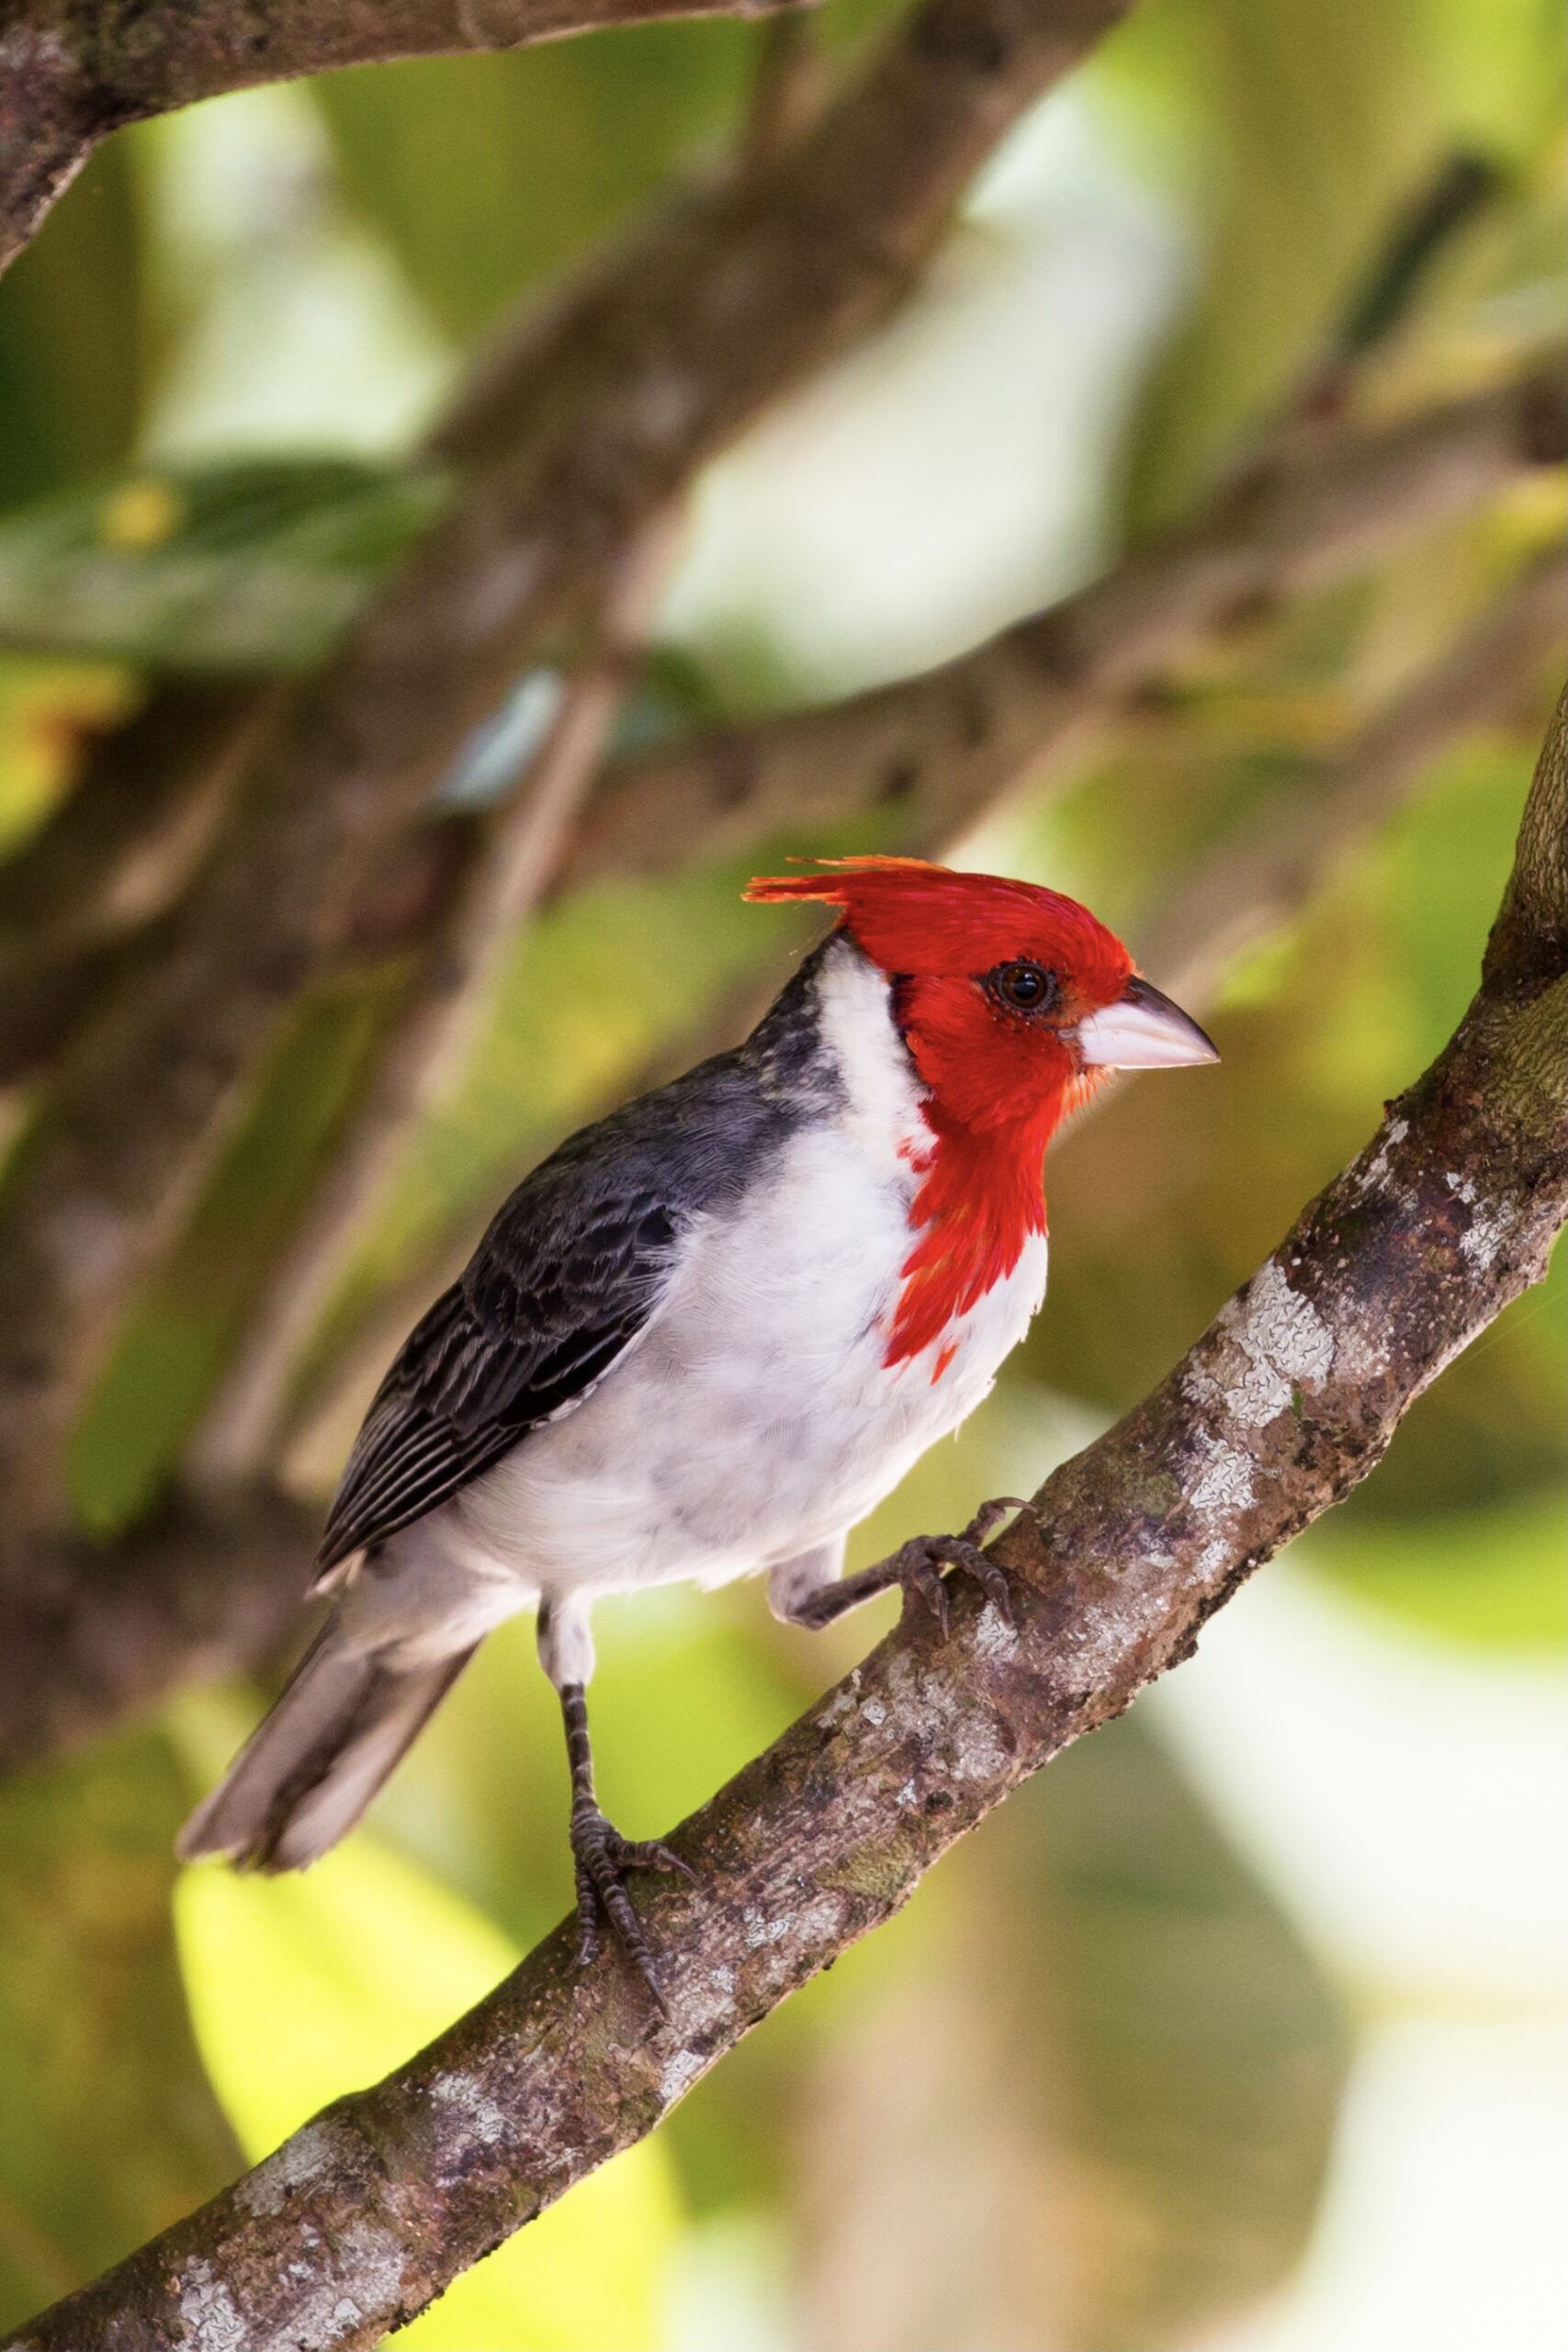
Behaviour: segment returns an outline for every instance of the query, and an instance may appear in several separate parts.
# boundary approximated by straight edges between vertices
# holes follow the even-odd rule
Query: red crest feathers
[[[1072,969],[1086,991],[1111,1001],[1132,973],[1132,962],[1119,941],[1080,903],[1049,888],[1010,878],[962,872],[909,857],[867,855],[822,862],[826,871],[753,879],[744,896],[753,902],[815,900],[841,909],[843,923],[864,952],[889,973],[968,978],[1010,956],[1029,956]]]

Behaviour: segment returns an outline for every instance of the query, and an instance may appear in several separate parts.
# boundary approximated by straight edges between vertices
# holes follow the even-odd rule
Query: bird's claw
[[[943,1637],[949,1633],[951,1615],[949,1583],[942,1570],[952,1567],[973,1577],[1008,1626],[1015,1620],[1007,1572],[981,1548],[1009,1513],[1030,1508],[1021,1498],[996,1498],[981,1505],[964,1529],[957,1535],[912,1537],[895,1556],[897,1578],[904,1593],[906,1613],[913,1602],[935,1614]]]
[[[590,1966],[599,1952],[601,1924],[607,1924],[645,1981],[661,2015],[669,2014],[652,1955],[626,1889],[625,1872],[636,1869],[652,1869],[695,1877],[689,1865],[662,1842],[626,1840],[598,1808],[583,1804],[572,1812],[570,1839],[575,1860],[580,1967]]]

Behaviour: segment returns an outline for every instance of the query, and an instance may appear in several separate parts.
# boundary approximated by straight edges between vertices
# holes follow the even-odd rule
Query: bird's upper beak
[[[1213,1063],[1221,1058],[1212,1041],[1190,1016],[1147,980],[1134,977],[1115,1002],[1089,1015],[1077,1025],[1077,1051],[1085,1066],[1126,1069],[1154,1068]]]

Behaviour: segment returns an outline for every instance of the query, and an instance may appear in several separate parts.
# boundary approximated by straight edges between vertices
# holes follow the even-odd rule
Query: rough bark
[[[925,0],[867,74],[776,166],[753,182],[716,189],[620,275],[525,450],[460,500],[356,624],[329,671],[305,685],[247,773],[224,826],[159,948],[70,1057],[0,1204],[0,1506],[12,1531],[28,1532],[60,1512],[62,1445],[126,1305],[184,1218],[226,1137],[276,1021],[310,978],[345,955],[455,750],[503,694],[530,642],[571,594],[585,593],[694,471],[781,390],[838,351],[883,310],[932,246],[962,187],[1007,127],[1122,13],[1126,0]]]
[[[592,29],[680,17],[760,15],[810,0],[12,0],[0,10],[0,273],[38,231],[48,211],[101,139],[125,125],[232,90],[350,66],[413,57],[502,50]]]
[[[1487,948],[1481,989],[1447,1050],[1389,1111],[1374,1141],[1321,1195],[1164,1382],[1102,1439],[1058,1470],[994,1550],[1014,1577],[1017,1625],[961,1594],[950,1639],[917,1614],[673,1836],[695,1879],[639,1892],[638,1902],[670,1994],[670,2022],[652,2017],[640,1981],[612,1956],[580,1974],[564,1925],[468,2015],[383,2083],[335,2103],[217,2199],[9,2339],[17,2352],[219,2345],[232,2352],[369,2346],[608,2157],[640,2138],[751,2025],[900,1905],[940,1854],[1029,1775],[1192,1652],[1204,1622],[1258,1566],[1368,1474],[1420,1391],[1544,1266],[1568,1211],[1568,746],[1561,705],[1528,806],[1515,872]]]

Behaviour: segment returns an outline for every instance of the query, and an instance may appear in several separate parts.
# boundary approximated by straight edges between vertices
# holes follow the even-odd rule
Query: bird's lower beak
[[[1221,1057],[1209,1037],[1189,1015],[1149,982],[1134,977],[1117,1001],[1086,1017],[1077,1027],[1077,1050],[1084,1066],[1126,1069],[1157,1068],[1214,1063]]]

